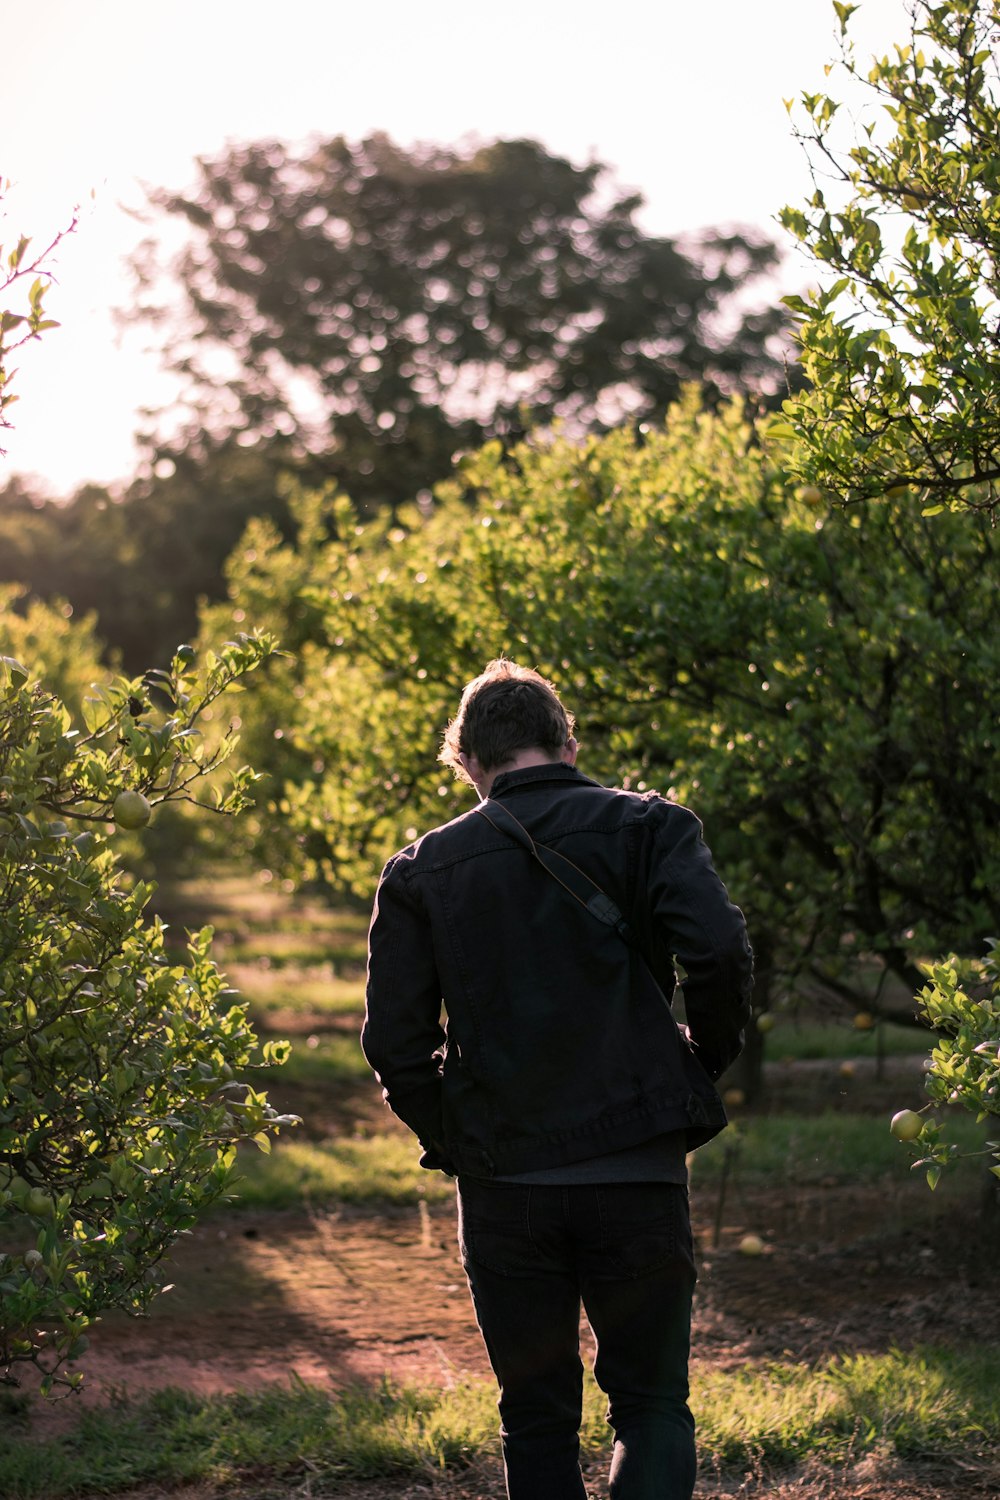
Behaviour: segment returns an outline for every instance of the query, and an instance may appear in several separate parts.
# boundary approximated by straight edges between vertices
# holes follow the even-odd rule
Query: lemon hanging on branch
[[[135,790],[125,790],[116,796],[113,806],[113,814],[116,825],[122,829],[133,830],[143,827],[149,822],[152,810],[150,802],[143,794]]]

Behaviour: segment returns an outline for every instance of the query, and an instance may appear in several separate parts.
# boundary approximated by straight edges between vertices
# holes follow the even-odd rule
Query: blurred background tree
[[[785,389],[786,314],[772,305],[748,311],[749,290],[778,266],[776,246],[756,231],[709,231],[680,241],[647,234],[636,221],[642,197],[618,192],[600,162],[579,168],[528,139],[468,147],[418,146],[406,150],[379,133],[357,143],[338,136],[297,150],[277,141],[251,142],[199,163],[199,179],[191,193],[153,192],[153,205],[183,223],[189,241],[169,273],[181,294],[179,309],[164,309],[152,248],[136,260],[143,300],[136,316],[168,319],[166,349],[187,385],[195,421],[182,433],[185,447],[223,429],[251,442],[283,435],[316,456],[362,508],[409,500],[449,472],[453,453],[493,436],[509,439],[558,417],[586,430],[662,415],[685,381],[697,381],[713,397],[739,390],[774,398]]]
[[[147,436],[144,470],[119,493],[89,484],[66,504],[46,500],[15,479],[0,494],[0,578],[98,614],[100,633],[128,671],[165,661],[196,629],[198,601],[224,596],[223,565],[251,516],[267,516],[288,536],[285,475],[315,486],[330,478],[347,487],[364,515],[423,496],[451,470],[454,455],[495,435],[507,443],[556,418],[578,433],[662,416],[685,381],[696,381],[710,403],[737,390],[773,405],[788,388],[788,316],[768,286],[779,262],[775,245],[755,231],[710,231],[676,240],[646,234],[637,222],[641,196],[620,194],[599,162],[580,169],[531,141],[502,141],[464,149],[430,145],[407,151],[378,134],[356,144],[339,137],[297,151],[281,142],[253,142],[199,163],[199,180],[188,195],[155,190],[151,199],[167,230],[182,225],[189,241],[163,281],[152,241],[137,255],[138,303],[131,316],[156,322],[185,393],[186,419],[162,413]]]
[[[196,632],[198,600],[220,597],[224,590],[222,565],[250,518],[261,513],[288,524],[280,476],[285,455],[280,446],[266,451],[224,443],[194,458],[179,452],[168,471],[136,478],[120,495],[96,484],[83,486],[67,503],[44,498],[15,477],[0,493],[0,578],[19,582],[36,598],[69,600],[76,611],[97,614],[99,633],[111,652],[131,674],[169,660],[175,647]]]

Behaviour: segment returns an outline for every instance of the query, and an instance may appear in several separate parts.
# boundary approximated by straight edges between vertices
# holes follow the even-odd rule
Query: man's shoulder
[[[406,879],[422,870],[463,857],[471,851],[477,828],[481,821],[476,814],[476,809],[472,808],[429,830],[392,856],[383,870],[383,880],[393,874]]]
[[[682,825],[692,822],[701,825],[695,813],[669,795],[664,794],[640,784],[641,789],[629,787],[601,788],[608,800],[603,804],[611,814],[616,813],[626,821],[643,823],[651,828],[666,825]]]

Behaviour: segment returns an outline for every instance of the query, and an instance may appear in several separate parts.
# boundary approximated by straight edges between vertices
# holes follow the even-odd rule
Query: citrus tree
[[[995,44],[1000,8],[994,0],[914,0],[909,36],[871,64],[858,60],[849,37],[850,19],[859,6],[835,1],[844,46],[838,68],[866,92],[870,104],[845,142],[840,104],[827,92],[803,93],[796,135],[807,145],[816,188],[805,206],[784,208],[780,220],[822,268],[822,285],[808,297],[785,299],[799,318],[797,336],[809,388],[787,400],[773,435],[791,441],[787,458],[801,478],[845,502],[880,495],[903,486],[926,513],[953,504],[993,511],[1000,496],[1000,421],[996,399],[1000,368],[997,322],[1000,311],[1000,154],[996,148],[1000,82]]]
[[[305,878],[367,895],[383,861],[396,847],[468,805],[468,794],[434,764],[440,735],[465,682],[501,651],[538,668],[555,681],[580,720],[581,766],[597,778],[676,797],[696,809],[734,899],[747,910],[758,960],[758,1007],[804,985],[854,1006],[912,1017],[919,956],[949,947],[972,953],[997,911],[1000,799],[992,695],[999,666],[997,538],[982,516],[913,517],[903,498],[860,505],[847,515],[794,488],[773,465],[738,403],[709,414],[693,396],[672,411],[664,427],[576,442],[538,440],[506,454],[494,443],[466,459],[431,511],[361,525],[343,497],[300,497],[301,539],[291,547],[265,526],[252,528],[230,562],[231,610],[268,622],[297,652],[248,702],[243,716],[255,758],[272,773],[281,814],[263,830],[269,857]]]
[[[926,1021],[938,1035],[925,1066],[925,1088],[930,1100],[923,1111],[901,1110],[893,1116],[890,1128],[896,1139],[913,1144],[916,1167],[926,1169],[928,1184],[934,1189],[944,1171],[962,1153],[949,1137],[948,1118],[953,1107],[961,1107],[987,1127],[990,1136],[1000,1137],[1000,945],[991,938],[984,958],[971,958],[951,955],[945,960],[927,965],[927,981],[917,998]],[[981,1152],[990,1164],[983,1205],[986,1222],[1000,1228],[1000,1138],[986,1138]]]
[[[290,1118],[276,1115],[263,1094],[239,1081],[247,1066],[281,1061],[285,1044],[258,1045],[241,1002],[210,959],[210,928],[192,936],[185,961],[167,953],[162,924],[143,915],[152,887],[124,876],[118,846],[124,830],[140,830],[162,803],[199,799],[199,788],[236,747],[232,734],[207,751],[198,724],[211,703],[263,664],[275,651],[269,638],[242,636],[197,661],[191,647],[181,647],[167,671],[131,680],[112,677],[92,690],[76,723],[64,703],[10,654],[0,657],[0,1163],[0,1380],[13,1381],[18,1366],[36,1366],[45,1392],[58,1380],[78,1384],[81,1374],[64,1370],[85,1349],[87,1328],[109,1307],[141,1312],[157,1291],[157,1265],[172,1242],[226,1188],[238,1141],[252,1139],[267,1150],[270,1132]],[[216,813],[236,813],[247,803],[257,775],[244,765],[209,800]]]
[[[97,633],[95,615],[77,616],[66,602],[56,599],[49,603],[30,597],[26,588],[16,584],[0,585],[0,654],[32,665],[32,675],[62,702],[74,722],[81,722],[85,700],[98,682],[108,683],[114,674],[102,661],[105,646]]]
[[[184,229],[186,242],[170,271],[181,299],[166,318],[161,273],[147,245],[137,258],[141,317],[170,332],[166,354],[186,390],[193,418],[165,449],[187,463],[219,429],[265,445],[278,438],[315,456],[323,474],[350,484],[359,506],[404,502],[450,471],[453,452],[560,417],[589,428],[661,413],[688,379],[714,392],[774,393],[786,387],[782,309],[748,310],[745,294],[776,266],[776,248],[760,234],[729,228],[675,240],[648,234],[638,225],[639,196],[621,192],[600,162],[578,167],[529,139],[404,148],[378,132],[360,141],[315,138],[299,148],[274,139],[235,143],[215,158],[199,159],[197,181],[188,193],[152,192],[151,205]]]

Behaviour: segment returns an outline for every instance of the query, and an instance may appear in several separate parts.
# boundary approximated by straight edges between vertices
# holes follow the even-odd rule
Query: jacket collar
[[[509,772],[499,774],[492,783],[489,797],[494,798],[546,783],[571,784],[594,786],[600,785],[573,767],[561,762],[540,764]]]

